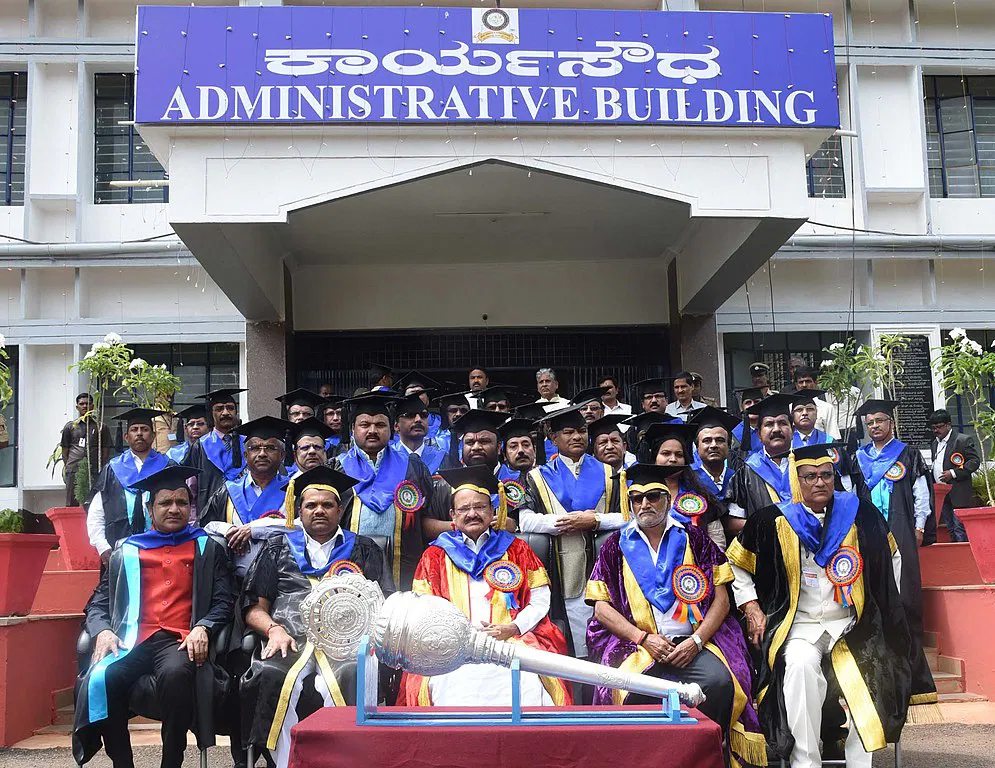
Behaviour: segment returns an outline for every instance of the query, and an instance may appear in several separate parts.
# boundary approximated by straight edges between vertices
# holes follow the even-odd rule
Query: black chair
[[[570,637],[568,624],[565,619],[554,615],[554,608],[559,608],[558,612],[565,616],[565,611],[558,574],[558,564],[555,554],[553,537],[547,534],[532,532],[518,532],[514,536],[526,542],[536,555],[546,570],[550,580],[550,592],[551,596],[550,619],[554,625],[563,633],[566,638]]]
[[[162,717],[156,695],[156,682],[152,673],[141,676],[131,690],[129,704],[131,716],[140,716],[152,720],[161,721]],[[78,636],[76,649],[79,667],[81,672],[89,668],[93,639],[84,626]],[[223,654],[227,649],[231,631],[231,625],[225,625],[215,638],[213,646],[213,656]],[[207,749],[201,749],[200,754],[200,768],[207,768]]]

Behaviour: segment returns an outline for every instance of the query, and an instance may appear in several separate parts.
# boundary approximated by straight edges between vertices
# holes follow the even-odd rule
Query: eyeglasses
[[[638,493],[629,494],[628,496],[630,504],[633,507],[641,506],[644,500],[648,501],[651,505],[655,505],[660,502],[665,492],[658,490],[650,491],[644,494]],[[669,494],[666,494],[669,498]]]
[[[820,480],[827,484],[832,484],[835,478],[835,472],[827,470],[822,472],[799,474],[798,477],[799,481],[808,485],[814,485]]]
[[[874,419],[865,421],[865,425],[869,427],[883,426],[890,423],[890,419]]]
[[[245,447],[246,452],[253,454],[265,452],[266,453],[277,453],[281,450],[281,446],[269,444],[247,444]]]
[[[324,450],[324,445],[314,444],[304,444],[297,446],[297,450],[304,453],[322,451]]]
[[[472,512],[482,514],[492,511],[492,507],[490,505],[483,503],[478,503],[472,505],[456,507],[454,510],[458,515],[464,515]]]

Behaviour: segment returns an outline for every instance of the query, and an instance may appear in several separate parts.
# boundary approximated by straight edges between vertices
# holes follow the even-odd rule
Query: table
[[[325,768],[367,766],[382,768],[481,768],[543,768],[551,766],[602,768],[607,765],[628,768],[664,768],[668,766],[693,766],[697,768],[723,768],[720,727],[693,709],[690,714],[700,721],[695,724],[658,725],[492,726],[357,726],[355,707],[332,707],[319,710],[293,728],[289,768]],[[653,707],[573,707],[561,709],[594,710],[649,709]]]

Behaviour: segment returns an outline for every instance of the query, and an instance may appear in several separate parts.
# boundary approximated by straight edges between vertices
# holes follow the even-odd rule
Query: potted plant
[[[50,550],[59,542],[58,536],[46,534],[23,534],[23,518],[19,512],[4,508],[0,513],[0,616],[25,615],[29,613],[43,573]]]
[[[980,477],[975,485],[984,506],[959,510],[957,514],[964,524],[974,556],[983,580],[995,584],[995,479],[988,463],[995,438],[995,416],[988,399],[990,384],[995,371],[995,353],[986,350],[977,342],[970,339],[964,329],[954,328],[949,334],[949,342],[940,349],[935,365],[945,391],[959,396],[973,425],[981,463]]]

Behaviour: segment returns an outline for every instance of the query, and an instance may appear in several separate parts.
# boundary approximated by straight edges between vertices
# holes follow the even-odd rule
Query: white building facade
[[[62,503],[62,483],[45,465],[84,385],[68,367],[110,330],[152,362],[167,362],[184,380],[183,402],[211,387],[240,383],[253,389],[242,414],[273,412],[270,399],[290,381],[314,386],[313,364],[300,337],[325,332],[377,332],[402,345],[411,328],[423,339],[464,328],[670,328],[669,347],[657,350],[662,367],[699,369],[720,393],[745,382],[747,364],[759,355],[779,366],[793,352],[817,361],[819,349],[846,332],[868,335],[876,328],[918,328],[935,336],[957,325],[982,334],[995,332],[989,251],[995,250],[995,57],[988,42],[995,33],[995,10],[984,0],[677,0],[601,0],[543,5],[624,10],[815,12],[832,14],[842,131],[630,127],[625,129],[527,126],[324,127],[132,126],[137,4],[126,0],[9,0],[0,5],[0,119],[8,138],[0,141],[0,298],[0,325],[17,370],[16,404],[7,410],[14,446],[0,452],[0,505],[40,511]],[[397,284],[423,285],[421,309],[397,301]],[[199,6],[336,5],[318,0],[296,2],[196,2]],[[111,187],[108,182],[163,179],[165,165],[169,186]]]

